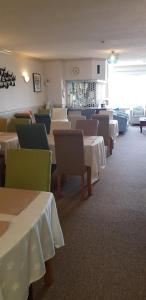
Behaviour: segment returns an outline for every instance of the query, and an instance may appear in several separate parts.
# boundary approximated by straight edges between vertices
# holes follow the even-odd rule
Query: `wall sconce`
[[[28,83],[30,80],[30,78],[27,72],[25,70],[22,74],[22,78],[23,77],[25,82]]]
[[[119,54],[114,52],[113,50],[107,59],[107,61],[109,64],[113,64],[117,63],[119,55]]]
[[[47,78],[44,82],[44,86],[46,87],[50,86],[49,85],[50,80],[48,79]]]

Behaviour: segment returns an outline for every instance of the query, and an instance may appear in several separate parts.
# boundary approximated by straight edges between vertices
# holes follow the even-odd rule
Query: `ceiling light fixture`
[[[11,54],[13,52],[7,49],[4,49],[0,48],[0,53],[7,54]]]
[[[117,63],[119,55],[119,54],[114,52],[113,50],[107,59],[107,61],[109,64],[113,64]]]

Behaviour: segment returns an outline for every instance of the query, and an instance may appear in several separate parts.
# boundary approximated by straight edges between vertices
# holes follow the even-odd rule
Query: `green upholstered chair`
[[[5,186],[8,187],[12,188],[25,189],[43,191],[50,191],[51,177],[51,168],[52,156],[52,152],[48,150],[28,149],[10,149],[7,151],[6,170],[6,175]]]
[[[50,114],[51,112],[51,108],[47,108],[44,107],[40,108],[39,107],[38,113],[41,114]]]
[[[8,132],[16,132],[16,125],[19,124],[31,124],[31,119],[27,118],[12,118],[8,124],[7,129]]]
[[[5,131],[7,130],[7,119],[6,118],[2,118],[1,116],[0,121],[0,131],[4,132]]]

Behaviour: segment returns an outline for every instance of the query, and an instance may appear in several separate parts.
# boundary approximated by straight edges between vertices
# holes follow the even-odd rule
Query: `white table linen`
[[[11,222],[8,229],[0,238],[0,300],[27,300],[29,285],[42,277],[45,273],[45,261],[51,259],[55,254],[55,247],[58,248],[64,245],[64,241],[62,232],[59,221],[54,197],[52,193],[44,192],[40,192],[36,199],[32,202],[17,216],[12,215],[0,214],[0,220],[9,221]]]
[[[109,122],[109,126],[110,136],[114,142],[115,142],[118,135],[119,135],[119,131],[118,122],[117,120],[110,120]]]
[[[100,179],[99,178],[101,169],[102,169],[105,167],[106,163],[106,155],[105,150],[103,137],[101,136],[85,136],[84,139],[84,147],[85,159],[85,163],[86,165],[91,167],[91,171],[92,183],[93,183]],[[48,135],[48,140],[51,151],[52,149],[53,156],[52,160],[54,164],[56,163],[55,152],[55,148],[54,139],[53,135]]]
[[[0,152],[4,154],[6,158],[6,156],[7,150],[11,148],[17,148],[19,147],[19,143],[18,138],[16,133],[6,132],[0,132],[0,145],[1,147]]]

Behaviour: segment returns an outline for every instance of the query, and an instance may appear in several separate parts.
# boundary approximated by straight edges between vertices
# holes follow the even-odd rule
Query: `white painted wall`
[[[66,102],[66,80],[106,80],[106,63],[107,62],[94,59],[72,59],[68,60],[58,60],[48,61],[44,63],[44,64],[46,83],[47,100],[52,106],[55,105],[60,105],[65,106]],[[73,70],[75,67],[79,68],[79,73],[77,74],[74,73]],[[100,64],[100,74],[97,74],[97,64]]]
[[[28,58],[24,56],[20,55],[9,54],[0,54],[0,67],[6,67],[6,70],[13,72],[16,77],[16,86],[12,87],[0,89],[0,116],[4,113],[8,113],[12,114],[16,111],[22,111],[30,109],[35,110],[39,107],[48,102],[52,105],[59,105],[64,106],[66,103],[66,97],[65,80],[91,80],[95,77],[96,73],[96,64],[101,62],[93,59],[71,60],[57,60],[44,62],[44,61]],[[41,77],[41,92],[33,92],[33,86],[32,73],[40,73]],[[30,77],[29,83],[25,82],[22,76],[23,71],[27,71]],[[72,71],[74,67],[79,67],[79,74],[75,75]],[[104,71],[104,64],[101,69]]]
[[[64,104],[64,96],[63,91],[64,93],[63,86],[64,86],[63,79],[63,61],[61,60],[52,60],[54,61],[49,61],[44,64],[45,72],[46,83],[47,101],[52,105],[62,105],[63,102]]]
[[[87,59],[77,60],[72,59],[74,60],[68,60],[64,61],[64,79],[67,80],[90,80],[92,75],[92,67],[91,60]],[[74,70],[76,71],[77,69],[78,67],[79,72],[77,73],[74,72]]]
[[[46,101],[46,95],[44,83],[44,76],[43,71],[44,65],[42,61],[34,59],[26,58],[25,56],[10,54],[0,54],[0,67],[6,67],[6,70],[8,70],[16,75],[16,86],[11,88],[11,86],[7,89],[4,88],[0,89],[0,114],[7,112],[15,111],[20,110],[24,111],[26,109],[33,107],[42,106]],[[32,73],[41,73],[41,89],[42,91],[37,93],[33,91],[33,86]],[[22,76],[22,71],[27,71],[30,77],[29,83],[25,82]]]
[[[64,79],[67,80],[106,80],[106,69],[107,65],[105,61],[106,60],[99,60],[91,58],[92,59],[76,59],[68,60],[64,61],[63,65],[64,67]],[[100,74],[97,73],[97,65],[101,66],[100,67]],[[74,72],[75,69],[75,72],[78,67],[78,73]]]

